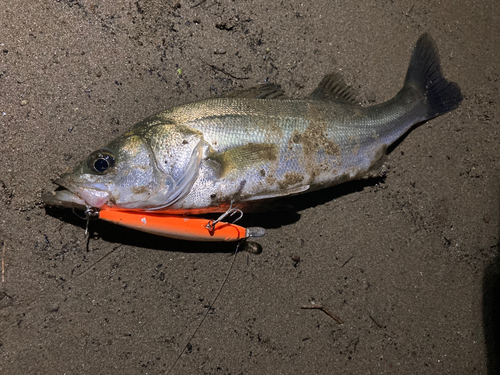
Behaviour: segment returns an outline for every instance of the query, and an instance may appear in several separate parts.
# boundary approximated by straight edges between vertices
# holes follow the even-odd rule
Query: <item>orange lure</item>
[[[265,234],[265,230],[259,227],[251,228],[245,228],[234,224],[222,222],[218,222],[213,225],[213,221],[205,218],[193,216],[184,216],[164,214],[155,212],[133,211],[121,211],[109,209],[104,209],[99,212],[99,218],[109,222],[156,235],[185,240],[198,241],[222,241],[226,242],[235,241],[251,237],[260,237]]]

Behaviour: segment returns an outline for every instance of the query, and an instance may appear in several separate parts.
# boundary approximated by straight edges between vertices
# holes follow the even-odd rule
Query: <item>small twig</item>
[[[341,267],[342,268],[352,259],[353,259],[354,256],[352,256],[345,262],[344,263]]]
[[[191,9],[199,6],[206,2],[206,0],[201,0],[200,2],[192,6],[191,5]]]
[[[2,259],[2,283],[5,282],[5,259],[6,241],[3,241]]]
[[[324,312],[337,322],[339,324],[343,324],[344,322],[337,316],[331,312],[326,308],[321,305],[304,305],[300,308],[305,309],[318,309]]]
[[[208,63],[201,59],[200,60],[201,62],[207,65],[213,69],[229,76],[234,79],[242,80],[249,79],[249,77],[239,77],[235,76],[228,72],[214,65]]]
[[[360,340],[359,337],[351,341],[351,344],[354,344],[354,347],[353,352],[356,353],[357,344],[358,345]]]
[[[372,320],[375,325],[379,328],[383,328],[383,325],[382,325],[373,318],[371,314],[369,314],[370,319]]]

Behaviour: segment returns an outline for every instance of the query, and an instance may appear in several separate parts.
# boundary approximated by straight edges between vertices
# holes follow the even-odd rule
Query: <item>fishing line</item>
[[[168,371],[166,375],[170,374],[174,367],[188,347],[191,341],[194,337],[210,312],[222,291],[222,290],[226,283],[230,274],[236,259],[237,254],[241,243],[246,240],[238,241],[235,251],[232,262],[226,275],[212,303],[208,307],[200,322],[190,337],[188,341]]]

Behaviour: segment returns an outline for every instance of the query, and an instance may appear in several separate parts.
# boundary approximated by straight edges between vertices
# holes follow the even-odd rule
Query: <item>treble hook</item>
[[[87,253],[89,250],[89,243],[90,239],[89,230],[89,224],[91,219],[94,219],[99,217],[99,210],[93,207],[87,206],[86,210],[84,212],[85,216],[79,215],[73,207],[72,211],[75,215],[83,220],[86,220],[85,236],[86,240],[86,245]]]
[[[87,207],[87,208],[84,212],[86,216],[86,218],[94,219],[99,217],[99,212],[97,208],[93,207]]]
[[[243,216],[244,214],[242,210],[238,208],[233,208],[233,201],[231,201],[229,209],[215,220],[210,221],[206,226],[206,227],[209,231],[213,231],[215,229],[215,225],[221,221],[225,218],[229,216],[230,217],[239,212],[239,216],[233,221],[233,224],[240,220]]]

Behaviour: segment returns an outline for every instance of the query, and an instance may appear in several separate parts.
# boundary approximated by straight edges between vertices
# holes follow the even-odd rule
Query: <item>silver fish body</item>
[[[105,147],[93,153],[70,173],[63,175],[56,183],[65,188],[43,196],[47,204],[71,207],[80,206],[100,208],[106,205],[124,209],[155,210],[177,213],[197,214],[226,211],[230,204],[250,211],[257,202],[310,191],[367,176],[389,146],[416,124],[455,109],[462,99],[459,87],[445,79],[441,72],[436,48],[431,38],[425,33],[418,41],[413,53],[403,88],[393,99],[375,106],[363,107],[356,103],[350,90],[336,74],[326,76],[315,91],[308,98],[295,100],[284,98],[278,86],[265,85],[237,94],[219,97],[172,108],[144,120]]]

